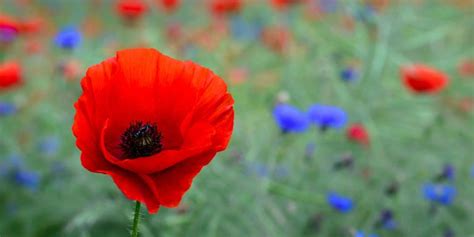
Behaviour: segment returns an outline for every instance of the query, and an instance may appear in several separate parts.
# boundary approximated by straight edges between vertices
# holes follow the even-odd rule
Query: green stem
[[[136,201],[135,210],[134,215],[132,228],[131,237],[138,237],[138,226],[140,214],[140,210],[141,204],[139,201]]]

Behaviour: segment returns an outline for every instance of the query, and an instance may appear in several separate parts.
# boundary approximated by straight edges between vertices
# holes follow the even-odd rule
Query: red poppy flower
[[[419,64],[407,66],[401,68],[401,76],[404,83],[406,87],[416,93],[435,93],[441,90],[447,85],[448,81],[448,77],[442,72],[436,70],[425,65]]]
[[[20,31],[21,33],[30,34],[35,34],[41,32],[44,26],[44,23],[42,19],[38,18],[31,18],[20,23],[19,28],[20,26]]]
[[[220,16],[231,13],[239,12],[242,7],[242,0],[211,0],[210,4],[211,10],[215,15]]]
[[[25,51],[29,54],[35,54],[40,52],[43,51],[44,47],[44,44],[38,40],[34,38],[31,38],[26,41],[24,45]]]
[[[303,0],[270,0],[270,2],[274,8],[276,8],[278,10],[284,10],[293,5],[297,3],[303,2]]]
[[[128,20],[135,20],[141,17],[147,11],[147,7],[144,1],[142,0],[119,0],[117,4],[117,10],[118,14]]]
[[[193,179],[213,158],[217,152],[224,150],[227,146],[233,130],[233,100],[226,87],[224,81],[209,70],[191,62],[183,62],[168,57],[153,49],[131,49],[118,52],[116,56],[88,69],[86,76],[82,80],[83,93],[75,104],[76,114],[74,119],[73,132],[77,139],[76,144],[82,152],[81,157],[82,164],[88,171],[110,175],[115,183],[127,198],[145,203],[150,213],[156,213],[160,206],[176,207],[184,194],[190,187]]]
[[[158,0],[159,4],[163,7],[165,11],[169,12],[173,12],[174,11],[179,7],[181,0]]]
[[[12,86],[20,84],[22,81],[22,74],[20,64],[16,62],[12,61],[8,62],[6,62],[2,64],[0,64],[0,89],[8,88]]]
[[[11,17],[6,15],[0,15],[0,28],[12,30],[16,32],[19,32],[20,28],[20,23]]]
[[[286,28],[282,27],[271,27],[263,29],[262,35],[262,39],[263,43],[271,49],[278,53],[284,53],[286,50],[288,46],[290,39],[290,33]]]
[[[363,145],[369,145],[370,141],[369,135],[365,128],[362,124],[356,123],[348,127],[346,133],[348,139],[355,142],[359,143]]]
[[[474,76],[474,58],[470,59],[466,59],[460,62],[458,66],[458,72],[461,76],[465,77]]]
[[[59,65],[59,69],[63,76],[65,80],[71,81],[79,78],[81,70],[81,65],[79,61],[73,59],[68,61],[67,61]]]

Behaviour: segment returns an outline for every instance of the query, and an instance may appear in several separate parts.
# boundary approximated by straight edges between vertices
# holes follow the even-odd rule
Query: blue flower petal
[[[339,129],[345,126],[348,120],[346,112],[342,109],[338,107],[334,106],[315,104],[309,108],[308,113],[311,121],[317,125],[322,129],[331,128]]]
[[[307,115],[295,107],[285,104],[279,104],[274,108],[273,112],[273,116],[277,124],[283,132],[293,132],[297,133],[306,131],[309,127],[310,123]]]
[[[331,192],[327,194],[327,201],[330,206],[342,213],[346,213],[351,211],[353,207],[353,202],[350,198],[346,197],[345,197],[334,192]]]
[[[64,49],[73,49],[77,47],[80,43],[82,39],[82,37],[81,33],[77,28],[73,27],[66,27],[61,30],[56,36],[54,41],[57,46]]]

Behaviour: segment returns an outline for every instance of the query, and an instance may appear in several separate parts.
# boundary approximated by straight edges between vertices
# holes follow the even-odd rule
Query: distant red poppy
[[[128,20],[135,20],[143,16],[146,11],[148,10],[147,6],[143,0],[119,0],[116,6],[116,7],[118,14]]]
[[[150,213],[156,213],[161,205],[168,207],[176,207],[184,194],[191,186],[193,178],[212,160],[216,153],[226,148],[232,134],[234,114],[232,97],[227,91],[226,85],[222,79],[209,70],[194,63],[175,60],[153,49],[130,49],[117,52],[116,56],[89,68],[81,83],[83,92],[75,105],[76,111],[73,127],[73,132],[77,139],[76,144],[82,152],[81,157],[82,164],[88,171],[110,175],[118,187],[127,198],[145,203]]]
[[[41,32],[44,26],[44,22],[42,19],[38,18],[32,18],[21,22],[19,26],[20,28],[20,32],[22,33],[31,34],[35,34]]]
[[[210,0],[210,5],[211,11],[215,14],[213,15],[221,16],[227,14],[238,12],[242,7],[242,0]]]
[[[0,64],[0,90],[14,86],[20,84],[22,81],[22,72],[21,67],[19,63],[13,61],[9,61],[2,64]]]
[[[1,15],[0,13],[0,28],[12,30],[16,32],[19,32],[20,28],[20,24],[17,20],[12,17],[5,15]]]
[[[233,68],[229,71],[228,76],[229,80],[231,84],[236,85],[238,85],[242,84],[247,81],[248,75],[248,70],[245,68]]]
[[[466,113],[470,112],[474,110],[474,97],[463,97],[457,101],[457,109],[461,112]]]
[[[357,123],[350,125],[347,129],[346,134],[348,139],[352,141],[356,142],[363,145],[369,145],[370,141],[369,135],[365,128],[362,124],[358,123]]]
[[[35,54],[41,52],[44,48],[44,44],[38,40],[34,38],[30,38],[32,39],[29,39],[25,42],[24,47],[25,51],[29,54]]]
[[[163,7],[164,10],[168,12],[172,12],[176,10],[179,6],[181,4],[181,0],[158,0],[159,4]]]
[[[448,81],[448,77],[444,73],[437,70],[428,66],[420,64],[414,64],[416,65],[405,66],[401,68],[401,77],[406,87],[412,91],[416,93],[435,93],[441,90],[447,85]]]
[[[270,0],[270,2],[274,8],[276,8],[278,10],[284,10],[293,5],[297,3],[300,3],[304,1],[305,0]]]
[[[263,43],[271,49],[278,53],[284,53],[286,50],[288,46],[290,39],[290,33],[286,28],[282,27],[267,27],[269,28],[264,28],[262,34],[262,39]]]
[[[183,31],[182,26],[181,24],[177,22],[173,22],[166,25],[165,32],[166,39],[172,43],[174,42],[174,43],[178,41],[183,38]]]
[[[79,78],[80,76],[81,69],[81,65],[79,61],[73,59],[60,64],[59,69],[63,76],[65,80],[71,81]]]
[[[461,76],[465,77],[474,76],[474,58],[470,59],[466,59],[460,62],[458,66],[458,72]]]
[[[382,11],[386,9],[390,4],[390,0],[366,0],[366,3],[373,8],[378,11]]]
[[[18,35],[20,30],[20,26],[18,22],[13,18],[9,16],[4,15],[0,15],[0,51],[5,46],[7,46],[16,39]]]

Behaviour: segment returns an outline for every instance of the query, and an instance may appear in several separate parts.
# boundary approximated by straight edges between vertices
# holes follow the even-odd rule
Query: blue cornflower
[[[0,168],[0,176],[11,182],[27,188],[35,192],[39,184],[40,178],[38,174],[25,168],[24,169],[23,161],[21,156],[17,154],[11,155],[6,164],[2,164]]]
[[[388,230],[392,230],[397,228],[397,224],[393,217],[393,214],[391,210],[386,209],[381,211],[379,218],[376,224],[377,227],[383,228]]]
[[[17,110],[17,108],[15,104],[6,102],[0,102],[0,116],[6,116],[15,114]]]
[[[347,116],[346,112],[342,109],[338,107],[334,106],[326,105],[314,104],[316,105],[311,106],[308,111],[310,120],[314,123],[320,127],[320,129],[324,131],[328,128],[333,128],[338,129],[344,127],[347,122]]]
[[[356,80],[358,77],[358,73],[354,68],[350,67],[347,68],[341,71],[340,75],[341,79],[347,82],[350,82]]]
[[[29,171],[21,168],[14,171],[12,175],[13,181],[18,184],[27,188],[34,191],[38,189],[37,188],[39,184],[40,179],[38,174],[32,171]]]
[[[284,104],[277,104],[273,111],[273,116],[277,124],[280,128],[283,133],[294,132],[299,133],[297,132],[302,132],[306,131],[309,127],[310,123],[307,115],[295,107],[290,105]]]
[[[250,41],[259,39],[262,31],[262,27],[258,24],[253,22],[249,22],[238,16],[236,16],[232,18],[230,23],[232,36],[233,35],[236,39],[248,40]]]
[[[471,168],[471,170],[470,174],[473,179],[474,177],[474,164]]]
[[[444,165],[442,170],[441,172],[436,178],[437,181],[449,180],[453,180],[455,176],[455,170],[454,166],[450,164],[445,164],[447,165]]]
[[[57,34],[54,41],[57,46],[64,49],[73,49],[77,47],[80,43],[82,39],[82,37],[81,33],[77,28],[73,27],[69,26],[71,27],[66,27],[64,28],[59,32]]]
[[[374,234],[367,234],[366,236],[365,232],[359,230],[354,233],[354,237],[378,237],[378,235]]]
[[[456,195],[456,190],[455,186],[451,185],[436,184],[428,183],[423,186],[423,193],[426,200],[444,205],[450,205],[453,201]]]
[[[47,156],[54,156],[57,152],[60,146],[60,141],[57,137],[53,136],[45,138],[38,143],[38,146],[40,152]]]
[[[345,197],[334,192],[331,192],[327,194],[327,201],[330,206],[338,211],[342,213],[347,213],[351,211],[353,207],[353,202],[350,198],[346,197]]]

